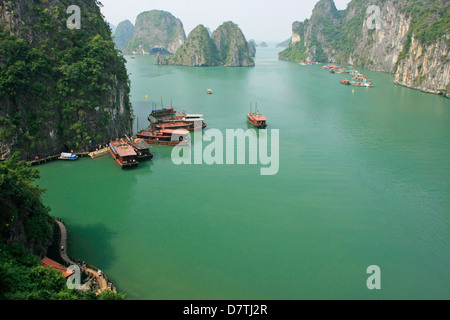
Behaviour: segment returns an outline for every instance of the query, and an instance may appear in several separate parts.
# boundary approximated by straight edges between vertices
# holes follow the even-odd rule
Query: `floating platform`
[[[109,154],[109,149],[110,148],[106,147],[99,150],[89,153],[89,155],[92,159],[96,159],[107,155]]]

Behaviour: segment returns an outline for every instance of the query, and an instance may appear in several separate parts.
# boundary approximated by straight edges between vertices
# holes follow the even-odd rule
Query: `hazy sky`
[[[239,25],[248,40],[253,38],[257,41],[275,41],[282,42],[291,36],[292,21],[301,21],[310,17],[313,9],[318,0],[200,0],[101,0],[104,6],[102,11],[107,21],[117,26],[122,21],[128,19],[134,24],[137,16],[142,12],[156,9],[168,11],[181,20],[184,26],[186,35],[199,24],[203,24],[213,31],[225,21],[232,21]],[[350,0],[335,0],[337,8],[341,10],[346,8]]]

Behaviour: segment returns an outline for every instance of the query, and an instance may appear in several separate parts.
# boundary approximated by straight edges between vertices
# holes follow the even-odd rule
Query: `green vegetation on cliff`
[[[16,153],[12,157],[5,161],[0,162],[0,202],[2,207],[0,218],[0,242],[7,243],[18,241],[25,245],[31,250],[38,254],[45,252],[52,235],[52,221],[49,215],[49,209],[42,204],[41,199],[42,191],[31,183],[39,177],[39,172],[35,169],[30,169],[24,162],[20,161],[20,156]]]
[[[106,143],[110,139],[129,132],[131,127],[132,109],[129,99],[129,82],[124,60],[115,49],[109,26],[103,19],[95,1],[48,1],[38,0],[33,2],[20,0],[20,4],[14,1],[6,1],[4,16],[9,16],[12,20],[23,21],[24,25],[12,23],[0,19],[0,144],[12,146],[12,150],[19,150],[25,158],[30,159],[37,155],[42,156],[72,149],[87,149],[90,144]],[[67,18],[66,9],[69,4],[76,4],[83,8],[81,24],[83,28],[71,30],[66,25]]]
[[[129,42],[133,37],[134,33],[134,25],[128,20],[127,20],[120,22],[115,31],[114,34],[114,41],[118,50],[122,50]]]
[[[199,25],[191,32],[183,46],[176,52],[175,56],[167,58],[168,64],[198,66],[216,66],[220,65],[220,59],[214,43],[211,39],[208,31],[203,25]]]
[[[207,29],[202,25],[197,26],[190,34],[185,42],[173,57],[168,57],[164,58],[160,55],[156,58],[155,63],[162,65],[167,65],[200,66],[204,67],[209,66],[218,66],[243,67],[254,66],[254,62],[250,55],[250,51],[249,44],[246,40],[242,32],[237,25],[231,22],[226,22],[214,31],[211,38]]]
[[[155,49],[161,50],[162,49],[172,54],[173,54],[179,49],[186,39],[186,37],[183,25],[181,21],[168,12],[160,10],[150,10],[152,11],[141,12],[136,19],[133,37],[123,49],[124,53],[129,54],[150,54]]]
[[[280,54],[280,58],[286,59],[303,60],[309,57],[320,62],[327,62],[328,58],[322,48],[327,47],[329,51],[334,51],[335,62],[347,62],[353,54],[358,44],[364,36],[363,31],[368,16],[366,12],[369,5],[366,0],[352,0],[346,10],[340,11],[336,9],[332,0],[320,0],[313,11],[312,17],[302,22],[296,22],[293,26],[293,33],[301,38],[300,43],[293,43]],[[448,1],[436,0],[399,0],[397,4],[399,11],[411,19],[408,37],[400,60],[407,55],[412,36],[420,40],[423,45],[430,45],[449,33],[450,27],[450,5]],[[378,0],[371,4],[382,6],[385,0]],[[368,30],[369,38],[376,30]],[[312,50],[316,45],[320,51]],[[450,44],[450,40],[446,38],[447,44]],[[369,44],[372,39],[368,39]],[[305,37],[308,33],[309,37]]]
[[[440,0],[437,1],[433,0],[411,0],[404,3],[402,9],[406,14],[412,18],[410,31],[410,35],[414,34],[414,37],[420,40],[422,44],[429,45],[445,36],[450,30],[450,4],[448,1]],[[446,39],[448,45],[450,46],[450,39]]]
[[[124,295],[107,292],[97,297],[91,292],[80,292],[76,290],[69,290],[60,271],[40,266],[41,257],[46,254],[48,245],[51,241],[53,233],[53,226],[52,219],[49,214],[50,209],[42,204],[41,197],[43,191],[32,182],[40,176],[38,170],[29,168],[25,162],[21,161],[19,154],[14,154],[10,159],[0,162],[0,201],[1,205],[0,224],[0,300],[71,300],[124,299]]]

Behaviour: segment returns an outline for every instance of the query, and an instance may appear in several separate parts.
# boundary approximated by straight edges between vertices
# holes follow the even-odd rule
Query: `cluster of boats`
[[[305,66],[312,66],[316,64],[320,64],[318,62],[310,61],[302,61],[304,62],[300,62],[299,64]]]
[[[148,117],[150,125],[147,129],[136,132],[132,138],[127,137],[110,142],[107,147],[99,149],[89,154],[94,159],[104,155],[109,152],[117,165],[123,169],[138,167],[140,162],[154,158],[151,152],[152,145],[172,146],[183,145],[187,145],[191,138],[190,133],[199,130],[204,130],[207,126],[201,114],[188,114],[184,112],[178,112],[173,108],[154,109]],[[267,119],[256,107],[254,111],[251,109],[247,117],[249,123],[254,127],[260,129],[264,129],[268,127]],[[71,154],[61,154],[60,159],[69,160],[77,160],[78,156]]]
[[[374,87],[373,83],[365,76],[362,74],[357,70],[346,70],[348,69],[341,67],[343,66],[331,65],[327,65],[329,66],[325,66],[322,68],[330,70],[330,73],[335,74],[340,74],[349,75],[353,76],[351,80],[347,79],[344,79],[340,80],[340,83],[346,85],[352,85],[358,87]]]
[[[111,142],[109,146],[110,153],[118,165],[122,168],[131,168],[139,166],[139,161],[154,158],[150,151],[153,145],[171,146],[182,145],[186,145],[190,139],[190,132],[198,130],[204,130],[207,126],[203,119],[203,115],[197,114],[188,114],[184,112],[178,112],[173,108],[154,109],[148,118],[150,125],[147,129],[136,132],[134,137],[130,139],[124,139]]]

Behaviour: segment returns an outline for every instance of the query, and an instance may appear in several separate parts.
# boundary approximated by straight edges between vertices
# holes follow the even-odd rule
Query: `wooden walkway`
[[[58,220],[54,220],[60,230],[60,235],[59,250],[61,258],[67,266],[74,265],[78,265],[83,273],[93,279],[94,284],[95,283],[99,285],[94,290],[95,294],[99,294],[106,290],[111,290],[116,293],[115,287],[111,288],[108,284],[109,284],[108,280],[106,276],[103,272],[100,276],[98,272],[100,270],[93,266],[87,264],[81,265],[73,260],[68,254],[67,248],[68,240],[68,236],[67,229],[64,223]]]
[[[58,154],[58,155],[49,156],[44,158],[39,158],[28,162],[31,166],[40,165],[48,162],[52,162],[58,160],[61,155],[62,154]],[[72,154],[76,155],[80,158],[81,158],[89,156],[89,152],[75,152]]]

